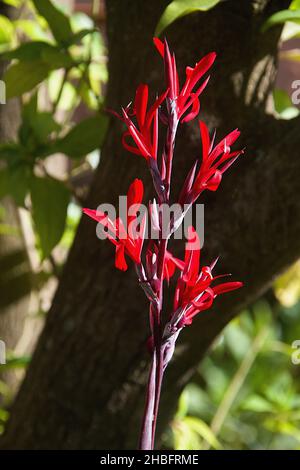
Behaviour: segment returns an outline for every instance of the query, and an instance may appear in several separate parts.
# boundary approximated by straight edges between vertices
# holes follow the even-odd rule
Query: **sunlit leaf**
[[[209,445],[215,449],[221,449],[222,447],[220,443],[214,434],[206,423],[201,419],[190,416],[187,416],[180,421],[175,421],[173,430],[175,443],[174,450],[198,450],[201,448],[201,444],[204,439]]]
[[[46,30],[45,32],[38,21],[29,19],[18,19],[14,21],[13,22],[13,23],[15,27],[18,32],[22,32],[24,34],[33,41],[45,41],[49,40],[49,34],[47,34]]]
[[[49,66],[44,62],[37,60],[30,62],[19,62],[15,63],[9,67],[4,76],[4,80],[6,84],[6,94],[8,98],[19,96],[33,89],[47,77],[50,70]]]
[[[297,107],[293,106],[293,104],[290,97],[286,91],[281,89],[276,88],[278,89],[274,89],[273,93],[274,107],[276,112],[282,120],[283,119],[291,119],[298,116],[300,112]]]
[[[9,43],[11,42],[13,38],[14,30],[13,26],[11,22],[6,16],[2,15],[0,15],[0,44],[4,44]]]
[[[263,413],[275,411],[273,405],[266,400],[266,399],[261,396],[254,394],[242,402],[241,408],[248,411],[252,411],[258,413]]]
[[[297,23],[298,25],[300,22],[300,9],[298,10],[284,10],[277,12],[268,18],[267,21],[263,24],[262,28],[262,32],[264,32],[267,30],[271,27],[276,25],[283,24],[288,21]]]
[[[173,0],[167,7],[164,11],[158,23],[156,28],[155,35],[158,36],[172,23],[179,18],[198,11],[206,11],[212,8],[220,2],[220,0]]]
[[[44,17],[47,21],[55,39],[59,42],[63,43],[68,41],[73,34],[69,18],[60,10],[49,0],[32,0],[36,9],[40,15]]]
[[[108,120],[106,116],[102,115],[98,115],[85,119],[71,129],[69,133],[59,142],[57,144],[57,150],[73,158],[79,158],[91,152],[97,148],[100,148],[103,142],[107,130]]]
[[[274,286],[274,291],[276,296],[280,303],[286,307],[291,307],[296,304],[300,299],[300,260],[294,264],[294,265],[275,281]]]
[[[2,0],[3,2],[4,3],[5,3],[12,6],[18,8],[16,7],[20,7],[24,0]]]
[[[25,162],[20,162],[7,167],[7,172],[6,189],[6,193],[13,197],[15,201],[18,206],[24,206],[24,201],[27,194],[29,190],[29,183],[31,175],[31,168]]]
[[[21,356],[17,357],[13,357],[7,360],[6,364],[0,365],[0,369],[1,371],[11,369],[23,369],[27,367],[30,362],[30,356]]]
[[[300,10],[300,0],[293,0],[291,3],[290,7],[288,8],[291,10]]]

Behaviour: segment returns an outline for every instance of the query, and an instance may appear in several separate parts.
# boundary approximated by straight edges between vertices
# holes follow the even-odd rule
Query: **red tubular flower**
[[[128,266],[126,262],[125,255],[127,255],[137,264],[141,264],[141,253],[143,245],[146,219],[146,213],[144,216],[140,225],[139,230],[135,231],[137,219],[137,213],[142,202],[144,189],[142,181],[138,179],[135,179],[128,189],[127,198],[127,213],[126,230],[122,220],[118,218],[114,221],[110,220],[107,214],[101,211],[84,208],[83,212],[87,215],[103,225],[105,229],[106,237],[116,246],[115,266],[121,270],[126,271]]]
[[[130,106],[122,110],[123,114],[123,118],[128,130],[123,134],[122,141],[123,146],[130,152],[142,156],[148,161],[150,158],[157,159],[158,143],[158,109],[167,96],[168,91],[162,94],[157,98],[152,106],[147,111],[148,103],[148,86],[142,83],[137,89],[133,108],[130,112]],[[129,115],[132,115],[136,117],[137,125],[135,125]],[[135,145],[128,143],[127,138],[131,137]]]
[[[174,275],[176,268],[177,268],[182,271],[184,268],[184,262],[181,260],[172,255],[173,254],[168,251],[166,253],[165,260],[163,276],[168,282],[173,275]]]
[[[197,63],[194,68],[190,67],[186,67],[186,80],[180,92],[180,88],[175,56],[174,54],[171,54],[166,39],[164,43],[156,37],[153,40],[156,47],[161,56],[164,58],[166,79],[168,90],[168,97],[171,101],[171,106],[174,104],[178,121],[180,118],[182,122],[187,122],[196,117],[200,109],[199,97],[205,88],[209,80],[209,76],[198,86],[199,81],[210,68],[214,62],[216,57],[216,53],[212,52],[208,54]],[[189,113],[183,116],[189,109]]]
[[[149,279],[157,279],[157,266],[158,246],[151,239],[147,247],[146,260],[147,272]],[[170,251],[166,250],[165,258],[164,260],[163,279],[169,280],[174,275],[176,268],[182,271],[185,265],[183,261],[174,256]]]
[[[196,231],[193,227],[189,227],[188,238],[185,254],[184,268],[178,280],[175,292],[174,303],[174,312],[176,312],[177,323],[177,327],[181,328],[192,323],[193,319],[198,313],[211,307],[216,296],[239,288],[243,285],[241,282],[226,282],[216,286],[212,286],[213,281],[226,275],[213,277],[212,272],[213,266],[205,266],[200,269],[200,241]]]
[[[211,191],[216,191],[220,184],[224,173],[235,161],[243,152],[243,150],[231,152],[230,148],[235,142],[241,133],[237,128],[231,132],[214,147],[215,134],[211,140],[210,138],[208,129],[204,121],[199,121],[202,144],[202,160],[200,168],[196,175],[196,165],[194,164],[185,181],[180,197],[180,203],[191,202],[195,201],[203,190],[207,189]]]

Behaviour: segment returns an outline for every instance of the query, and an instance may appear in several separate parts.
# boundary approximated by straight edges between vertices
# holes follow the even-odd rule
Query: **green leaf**
[[[243,410],[252,411],[256,413],[263,413],[275,411],[273,405],[268,401],[266,399],[259,395],[254,394],[242,402],[241,406]]]
[[[278,88],[274,89],[273,93],[274,105],[276,112],[280,114],[284,110],[292,105],[290,97],[286,91]]]
[[[57,48],[53,47],[43,51],[42,54],[42,60],[43,60],[52,68],[50,69],[66,68],[70,68],[74,63],[73,59],[72,58],[67,51],[62,51]]]
[[[40,83],[48,76],[50,69],[44,62],[37,60],[30,62],[18,62],[10,66],[6,72],[4,76],[4,80],[6,84],[6,94],[8,99],[13,97],[20,96],[36,87]]]
[[[64,68],[68,68],[72,66],[74,62],[70,55],[67,51],[63,50],[59,47],[53,45],[44,41],[35,41],[22,44],[17,48],[3,53],[2,57],[9,60],[13,59],[17,59],[24,62],[38,60],[45,63],[51,69]]]
[[[40,248],[44,259],[49,256],[52,250],[60,240],[63,234],[65,226],[68,206],[70,198],[70,193],[63,183],[50,177],[44,178],[33,177],[31,183],[32,214],[36,231],[38,236]]]
[[[18,32],[20,32],[24,34],[29,38],[34,41],[46,40],[47,41],[49,39],[47,34],[36,19],[32,20],[28,19],[18,19],[13,22],[14,25]]]
[[[64,84],[62,93],[59,100],[58,107],[59,109],[67,111],[72,109],[76,103],[78,99],[78,91],[73,84],[68,81],[67,80]],[[51,73],[49,77],[48,84],[48,91],[51,102],[56,102],[64,78],[62,75],[60,70],[56,70]]]
[[[24,0],[2,0],[3,2],[4,3],[5,3],[12,6],[16,7],[16,8],[21,6],[21,5],[23,1]]]
[[[48,112],[41,112],[37,113],[35,117],[31,119],[31,126],[35,136],[38,142],[42,143],[46,141],[49,135],[53,132],[57,132],[60,130],[60,126],[54,119],[52,114]]]
[[[53,4],[50,0],[33,0],[34,5],[39,14],[45,18],[48,23],[53,35],[57,41],[62,43],[67,42],[72,35],[73,34],[69,18],[61,11],[57,8]]]
[[[96,149],[101,147],[107,130],[108,118],[102,114],[85,119],[71,129],[69,133],[56,144],[57,151],[64,153],[72,158],[79,158],[84,156]]]
[[[291,10],[296,10],[300,9],[300,0],[293,0],[289,8]]]
[[[23,106],[22,113],[22,121],[18,133],[20,142],[29,154],[33,157],[43,155],[35,155],[36,151],[41,151],[41,146],[44,147],[47,143],[47,139],[52,132],[58,132],[62,127],[56,122],[52,113],[48,112],[38,112],[37,107],[37,94],[35,93],[28,102]]]
[[[298,25],[300,22],[300,10],[283,10],[276,13],[269,17],[262,27],[262,32],[264,32],[270,28],[271,27],[280,24],[282,24],[288,21],[297,23]]]
[[[30,61],[34,60],[41,59],[43,51],[56,47],[47,42],[43,41],[32,41],[34,42],[23,43],[18,47],[9,51],[7,51],[2,54],[2,58],[8,60],[17,59],[23,61]]]
[[[0,368],[1,371],[11,369],[23,369],[27,367],[30,362],[31,358],[30,356],[20,356],[18,357],[12,358],[7,360],[6,364],[1,365]]]
[[[0,171],[0,199],[2,199],[8,192],[8,169],[6,168],[1,168]]]
[[[11,42],[13,38],[14,30],[13,26],[11,22],[6,16],[2,15],[0,15],[0,44],[6,44]]]
[[[159,36],[169,25],[179,18],[194,12],[199,11],[206,11],[212,8],[220,2],[220,0],[175,0],[170,3],[164,11],[156,27],[155,36]]]
[[[67,43],[67,45],[72,45],[80,43],[82,39],[86,36],[95,32],[97,32],[97,29],[95,28],[91,28],[93,29],[83,29],[73,34],[72,35],[68,40]]]
[[[0,159],[4,159],[7,163],[11,164],[14,162],[16,162],[21,158],[22,154],[22,148],[18,144],[12,143],[6,143],[8,144],[4,144],[0,145]]]
[[[9,186],[9,192],[14,198],[18,206],[24,206],[24,201],[29,188],[29,182],[31,171],[28,165],[22,164],[18,166],[10,169]]]
[[[6,195],[11,195],[16,201],[17,205],[22,206],[24,205],[24,200],[29,188],[29,181],[31,174],[31,170],[29,166],[23,162],[18,163],[14,162],[14,164],[1,169],[0,172],[0,199]]]
[[[283,119],[292,119],[298,116],[300,112],[298,108],[294,106],[288,93],[284,90],[277,88],[278,89],[274,89],[273,94],[274,106],[275,110],[282,120]]]

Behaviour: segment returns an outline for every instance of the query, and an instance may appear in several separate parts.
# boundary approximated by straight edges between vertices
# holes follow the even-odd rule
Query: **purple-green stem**
[[[142,450],[152,450],[154,447],[155,435],[159,406],[162,383],[165,368],[164,359],[163,329],[161,323],[161,317],[163,302],[163,273],[168,242],[168,238],[163,238],[163,225],[161,221],[161,240],[160,238],[157,266],[157,277],[156,292],[158,300],[156,304],[150,303],[150,315],[153,320],[153,336],[154,340],[152,360],[147,387],[146,401],[140,437],[139,448]],[[170,122],[167,133],[165,145],[166,165],[166,174],[165,183],[167,198],[167,202],[169,203],[172,167],[175,139],[178,121],[174,116],[170,116]],[[160,203],[164,202],[160,200]]]

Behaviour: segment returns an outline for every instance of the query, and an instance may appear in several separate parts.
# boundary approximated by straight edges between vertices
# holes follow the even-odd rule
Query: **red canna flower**
[[[147,272],[149,279],[153,280],[157,278],[157,268],[158,250],[158,246],[151,239],[147,248],[146,256],[146,260]],[[170,251],[166,250],[164,261],[163,275],[163,279],[169,280],[174,275],[176,268],[182,271],[185,265],[183,261],[175,257]]]
[[[122,109],[123,114],[123,118],[128,130],[123,134],[122,141],[123,146],[130,152],[142,156],[148,161],[150,158],[157,159],[158,143],[158,109],[167,96],[168,91],[162,94],[157,98],[152,106],[147,111],[148,105],[148,86],[142,83],[137,89],[133,108],[131,111],[130,106],[125,109]],[[135,125],[129,115],[136,116],[137,125]],[[132,137],[133,143],[127,141],[128,137]]]
[[[224,173],[235,161],[239,155],[243,154],[243,150],[231,152],[230,148],[235,142],[241,133],[237,128],[231,132],[214,147],[215,134],[211,140],[210,138],[208,129],[204,121],[199,121],[202,144],[202,160],[200,168],[196,176],[197,161],[193,166],[188,175],[185,182],[179,199],[181,203],[195,201],[205,188],[211,191],[216,191],[220,184]]]
[[[123,222],[119,217],[114,221],[110,220],[107,214],[101,211],[84,208],[83,212],[87,215],[103,225],[106,234],[106,238],[110,240],[116,247],[115,265],[120,270],[126,271],[128,266],[126,262],[125,255],[129,256],[136,264],[141,264],[141,254],[144,238],[146,222],[146,213],[144,216],[140,225],[139,229],[137,229],[137,214],[143,198],[143,194],[144,190],[142,181],[138,179],[135,179],[128,189],[127,198],[127,212],[126,229]]]
[[[167,251],[166,252],[164,270],[164,277],[168,282],[173,275],[174,275],[176,268],[177,268],[182,271],[183,270],[185,265],[183,261],[175,257],[171,252]]]
[[[193,227],[189,227],[188,236],[188,240],[185,253],[184,268],[177,282],[174,300],[174,309],[177,328],[181,328],[192,323],[193,319],[198,313],[211,307],[216,296],[239,288],[243,285],[241,282],[227,282],[214,286],[211,285],[215,280],[226,275],[213,277],[212,270],[216,262],[209,266],[205,266],[200,269],[200,241],[196,231]]]
[[[176,112],[177,120],[181,119],[181,122],[187,122],[196,117],[200,109],[199,97],[205,88],[209,80],[209,76],[198,86],[199,81],[210,68],[214,62],[216,57],[216,53],[212,52],[208,54],[197,63],[194,68],[190,67],[186,67],[186,80],[180,92],[179,80],[176,65],[175,53],[171,54],[166,39],[163,43],[159,38],[154,38],[153,40],[156,47],[161,56],[164,58],[166,79],[168,90],[168,98],[170,99],[171,105]],[[188,114],[184,114],[189,110]]]

